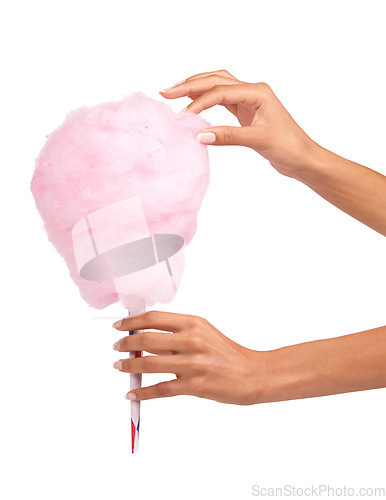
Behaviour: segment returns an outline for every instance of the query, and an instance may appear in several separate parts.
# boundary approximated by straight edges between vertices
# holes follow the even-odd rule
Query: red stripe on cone
[[[134,452],[135,440],[135,436],[136,430],[135,426],[133,422],[133,420],[131,420],[131,435],[132,451],[132,455]]]

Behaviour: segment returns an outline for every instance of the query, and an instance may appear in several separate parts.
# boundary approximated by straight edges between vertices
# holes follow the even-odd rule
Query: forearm
[[[263,388],[258,382],[257,402],[269,402],[320,396],[386,387],[386,326],[375,329],[336,338],[314,341],[290,346],[271,351],[269,361],[265,369],[266,374],[263,383]]]
[[[296,178],[308,186],[325,199],[346,213],[380,233],[386,236],[386,176],[361,165],[350,161],[335,154],[315,144],[312,157],[307,168],[297,172]]]

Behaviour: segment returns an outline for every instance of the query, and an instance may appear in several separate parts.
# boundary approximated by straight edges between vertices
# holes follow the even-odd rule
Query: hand
[[[288,346],[269,351],[254,351],[243,347],[227,338],[203,318],[195,316],[152,311],[140,315],[127,318],[114,324],[115,328],[120,331],[155,329],[160,331],[148,331],[122,338],[113,347],[120,352],[143,350],[156,355],[120,360],[113,364],[115,368],[128,373],[175,373],[177,379],[134,390],[126,395],[127,399],[141,400],[180,395],[192,395],[222,402],[244,405],[313,397],[385,387],[386,383],[386,326],[340,337],[314,341]]]
[[[223,70],[195,75],[169,89],[160,92],[163,97],[170,99],[187,96],[194,101],[185,109],[196,114],[217,104],[223,106],[236,116],[242,127],[221,126],[204,129],[197,137],[199,141],[206,144],[223,145],[240,145],[250,147],[267,159],[279,173],[294,178],[308,186],[325,199],[353,217],[386,236],[386,176],[334,154],[316,143],[299,127],[280,102],[268,85],[264,83],[248,83],[238,80],[227,71]]]
[[[238,80],[225,70],[197,74],[170,88],[160,92],[163,97],[171,99],[187,96],[194,101],[185,110],[196,114],[215,105],[222,105],[232,113],[239,121],[241,127],[222,126],[206,128],[198,136],[198,140],[203,143],[217,145],[238,145],[250,147],[267,159],[278,172],[289,177],[296,177],[297,172],[307,168],[312,161],[314,148],[318,147],[296,123],[278,99],[270,87],[265,83],[248,83]]]
[[[127,398],[141,400],[180,395],[192,395],[221,402],[245,405],[258,402],[259,385],[261,384],[263,375],[263,361],[268,352],[252,351],[230,340],[203,318],[195,316],[152,311],[140,315],[126,318],[114,324],[115,328],[120,331],[156,329],[161,331],[147,331],[122,338],[113,347],[120,352],[146,351],[157,356],[146,356],[138,358],[124,359],[114,363],[114,367],[123,372],[132,373],[174,373],[177,379],[134,390],[128,393]]]

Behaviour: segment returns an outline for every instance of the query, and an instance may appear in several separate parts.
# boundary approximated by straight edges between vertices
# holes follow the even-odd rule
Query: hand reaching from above
[[[225,126],[210,127],[199,134],[198,138],[202,143],[217,145],[238,145],[250,147],[267,159],[277,171],[291,177],[306,164],[310,157],[314,143],[292,118],[267,83],[247,83],[239,80],[224,70],[209,73],[204,73],[193,76],[171,88],[161,92],[164,98],[171,99],[186,96],[190,97],[193,101],[185,110],[197,114],[215,105],[222,105],[238,119],[241,127]]]

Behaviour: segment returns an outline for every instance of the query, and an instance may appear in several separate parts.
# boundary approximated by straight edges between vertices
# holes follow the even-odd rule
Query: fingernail
[[[205,132],[203,133],[199,133],[196,137],[197,141],[203,144],[213,144],[216,140],[216,135],[212,132]]]
[[[115,322],[113,325],[114,328],[119,328],[122,324],[123,320],[118,320],[120,321]]]
[[[121,370],[123,365],[123,361],[121,360],[117,361],[113,363],[113,368],[120,370]]]
[[[178,85],[184,82],[185,82],[185,80],[181,80],[183,81],[180,81],[176,83],[172,86],[164,89],[160,91],[163,93],[168,91],[172,89]]]
[[[188,108],[189,107],[187,107],[183,108],[180,112],[181,113],[186,112]]]
[[[113,344],[113,349],[119,351],[120,347],[120,341],[117,341],[117,342]]]
[[[127,395],[126,393],[125,399],[130,400],[136,400],[137,398],[136,394],[134,393],[128,393]]]

